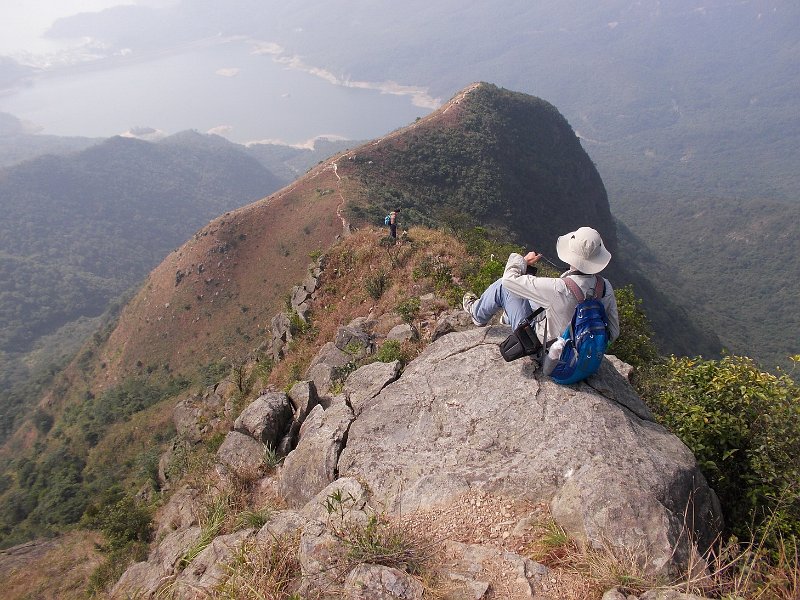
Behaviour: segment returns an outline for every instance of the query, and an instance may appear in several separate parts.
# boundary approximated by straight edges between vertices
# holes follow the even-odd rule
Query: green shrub
[[[12,486],[13,480],[11,476],[7,473],[3,473],[0,477],[0,494],[2,494]]]
[[[420,301],[419,297],[411,297],[398,304],[396,311],[401,317],[404,322],[410,324],[418,317],[420,309]]]
[[[54,416],[39,407],[37,407],[33,414],[32,418],[35,426],[40,433],[47,434],[53,426]]]
[[[159,468],[160,452],[158,448],[152,448],[140,454],[137,460],[139,467],[139,475],[149,481],[154,490],[160,490],[159,473],[158,475]]]
[[[131,542],[149,542],[151,533],[151,514],[148,508],[137,503],[135,499],[122,493],[118,488],[113,488],[106,491],[98,503],[90,505],[86,510],[80,523],[86,527],[99,530],[105,535],[106,541],[105,550],[112,551],[127,547]]]
[[[206,387],[215,385],[228,374],[231,365],[224,361],[216,361],[202,367],[200,371],[200,383]]]
[[[289,312],[290,328],[292,335],[301,336],[307,333],[311,328],[310,323],[301,318],[299,314],[296,310],[293,309]]]
[[[364,344],[360,341],[356,339],[353,339],[345,345],[344,352],[351,356],[361,355],[365,350]]]
[[[351,361],[340,367],[333,367],[331,374],[331,391],[335,394],[341,393],[344,382],[350,374],[354,372],[360,365],[357,361]]]
[[[476,267],[467,275],[466,279],[467,287],[472,291],[477,294],[481,293],[499,278],[503,275],[506,260],[508,255],[502,256],[502,262],[492,255],[488,259],[479,261]]]
[[[257,379],[264,383],[267,382],[274,366],[274,360],[265,356],[259,356],[253,368],[253,371]]]
[[[649,322],[641,306],[642,301],[635,296],[632,285],[613,290],[617,300],[620,329],[620,337],[613,342],[606,353],[616,355],[621,360],[637,368],[643,367],[655,361],[658,357],[658,352],[653,341],[653,333]]]
[[[419,261],[417,265],[412,271],[412,276],[416,279],[422,279],[426,278],[431,279],[437,291],[452,285],[452,270],[449,264],[438,256],[425,256]]]
[[[37,498],[32,494],[24,490],[13,490],[3,497],[3,502],[0,506],[0,518],[5,526],[14,526],[24,521],[36,506]],[[5,538],[1,547],[6,547]],[[7,532],[3,531],[4,535]]]
[[[379,300],[388,287],[389,281],[388,274],[382,270],[375,275],[366,278],[365,285],[368,295],[374,300]]]
[[[648,401],[662,423],[668,427],[692,450],[709,482],[720,498],[729,531],[740,539],[764,538],[770,547],[776,548],[780,537],[787,539],[800,534],[800,387],[786,374],[775,375],[761,371],[750,358],[727,356],[720,360],[708,360],[673,357],[662,365],[655,367],[643,390]]]
[[[215,431],[205,442],[206,449],[210,453],[216,453],[222,445],[227,435],[225,431]]]
[[[292,362],[289,367],[287,377],[287,382],[284,387],[284,391],[288,393],[292,386],[296,383],[301,380],[303,369],[302,365],[297,362]]]
[[[118,580],[127,567],[133,562],[145,560],[152,531],[151,524],[151,513],[149,508],[140,504],[133,498],[123,493],[119,487],[114,486],[105,490],[97,501],[87,508],[81,520],[82,527],[99,530],[104,534],[106,543],[98,548],[105,554],[105,558],[90,576],[87,589],[88,595],[92,597],[101,593]]]
[[[396,340],[388,340],[381,345],[375,356],[377,361],[387,363],[393,362],[398,360],[402,363],[404,363],[406,359],[400,342]]]
[[[443,260],[438,256],[425,256],[420,260],[412,271],[412,275],[415,280],[429,279],[433,285],[438,295],[447,301],[449,305],[456,306],[460,304],[464,290],[457,284],[453,274],[453,270],[447,261]]]

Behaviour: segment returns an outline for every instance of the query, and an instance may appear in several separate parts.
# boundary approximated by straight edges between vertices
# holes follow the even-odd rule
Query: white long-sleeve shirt
[[[508,259],[503,276],[503,285],[509,291],[521,297],[528,299],[545,308],[547,335],[548,341],[559,337],[570,323],[576,306],[577,301],[561,278],[540,277],[525,274],[527,264],[523,256],[513,252]],[[616,339],[620,332],[617,304],[613,289],[609,281],[605,279],[605,294],[600,300],[605,309],[608,322],[610,342]],[[589,290],[593,290],[596,282],[595,275],[572,274],[567,276],[574,280],[585,295]],[[545,321],[541,320],[536,325],[536,332],[540,340],[544,340]]]

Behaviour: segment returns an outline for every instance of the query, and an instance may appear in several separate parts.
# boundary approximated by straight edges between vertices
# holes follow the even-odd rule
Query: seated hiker
[[[590,227],[581,227],[575,231],[559,237],[557,241],[557,253],[559,258],[570,266],[570,270],[562,274],[560,278],[541,277],[525,273],[529,267],[539,261],[542,255],[532,251],[523,256],[514,252],[509,256],[503,276],[488,287],[479,298],[470,292],[464,295],[462,303],[464,310],[469,313],[475,325],[484,327],[499,310],[505,311],[504,320],[514,329],[538,308],[543,306],[545,317],[536,322],[535,330],[540,342],[545,343],[560,337],[570,323],[578,300],[570,291],[564,280],[567,276],[573,280],[584,294],[594,290],[596,285],[596,274],[603,270],[611,260],[611,254],[605,247],[598,232]],[[616,298],[609,280],[603,279],[604,288],[599,299],[605,309],[608,324],[609,342],[617,338],[620,331]]]

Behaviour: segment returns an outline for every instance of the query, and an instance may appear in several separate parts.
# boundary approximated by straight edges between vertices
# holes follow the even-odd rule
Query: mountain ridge
[[[611,248],[616,248],[616,234],[602,183],[567,122],[550,103],[483,83],[472,83],[430,115],[357,148],[336,155],[314,167],[306,175],[265,199],[221,216],[202,229],[155,270],[121,317],[134,319],[152,360],[163,364],[169,352],[158,351],[157,336],[185,340],[187,319],[196,325],[204,321],[209,327],[197,333],[208,342],[221,343],[221,354],[228,354],[230,346],[220,339],[213,315],[220,315],[220,295],[230,301],[236,298],[244,312],[229,324],[243,338],[256,339],[266,328],[268,319],[279,309],[283,290],[302,278],[310,252],[327,249],[341,232],[341,216],[355,227],[378,222],[397,202],[406,205],[402,215],[403,226],[436,222],[436,211],[468,216],[466,223],[476,225],[489,215],[488,224],[515,235],[555,240],[556,236],[584,224],[591,214]],[[530,123],[546,123],[540,151],[543,175],[530,193],[507,199],[507,188],[490,196],[501,214],[490,215],[486,198],[486,182],[474,189],[468,187],[476,177],[480,181],[482,168],[460,167],[414,201],[409,190],[419,190],[419,183],[408,174],[438,159],[445,165],[450,141],[438,133],[454,134],[457,143],[466,138],[479,155],[484,131],[497,132],[496,147],[507,147],[513,111],[534,111]],[[129,373],[145,352],[134,349],[113,334],[108,344],[126,349],[105,357],[107,380],[112,381],[117,377],[116,364]],[[249,260],[252,265],[274,260],[273,272],[286,271],[287,278],[267,282],[278,292],[265,292],[250,276],[248,284],[235,288]],[[516,222],[512,228],[503,222],[512,206],[540,206],[547,201],[551,215],[546,224],[532,219]],[[493,180],[503,187],[522,186],[522,176],[490,154],[487,150],[484,161],[495,159]],[[559,174],[559,160],[591,175],[583,175],[577,191],[568,184],[557,183],[572,180]],[[163,318],[145,316],[149,307],[170,305]],[[422,155],[405,153],[410,148],[421,148],[429,137],[437,142]],[[495,99],[501,118],[497,124],[486,107]],[[173,334],[164,329],[164,318],[181,324]],[[553,147],[559,147],[557,159],[546,158]],[[374,185],[382,186],[383,197],[374,195]],[[180,361],[167,361],[173,369],[181,370]],[[275,230],[275,221],[280,221],[286,232]],[[567,150],[562,149],[567,135],[572,138]],[[198,311],[212,318],[201,321]],[[477,118],[478,122],[463,124],[468,118]],[[557,212],[565,202],[570,210]],[[525,159],[517,157],[518,164],[527,164]],[[270,221],[272,211],[281,213]],[[463,114],[467,106],[473,116]],[[471,139],[471,128],[479,131]],[[458,137],[463,128],[467,138]]]
[[[91,350],[101,366],[98,377],[88,379],[72,366],[74,381],[85,381],[86,393],[96,394],[128,377],[156,374],[188,374],[214,362],[222,355],[232,360],[256,346],[269,329],[269,319],[283,305],[285,290],[303,277],[308,255],[327,249],[342,232],[343,219],[357,227],[381,221],[384,213],[404,203],[401,226],[447,222],[464,226],[494,224],[498,234],[549,252],[558,235],[589,222],[601,231],[609,247],[616,253],[616,231],[602,182],[570,126],[551,103],[476,81],[431,114],[382,137],[336,155],[312,168],[307,174],[271,196],[215,218],[155,268],[125,309],[102,347]],[[417,199],[412,195],[420,186],[413,173],[430,168],[431,162],[451,171],[430,177],[431,183]],[[189,132],[171,141],[188,138],[202,144],[229,145],[225,140],[206,139]],[[524,156],[514,154],[515,144],[533,144]],[[62,400],[50,393],[45,404],[56,407]],[[619,257],[608,273],[624,272]],[[129,147],[130,142],[118,138],[108,145]],[[493,148],[508,148],[500,158],[492,155]],[[446,157],[454,151],[459,159],[451,166]],[[531,217],[531,206],[547,218]],[[502,192],[486,193],[495,183]],[[514,116],[525,115],[518,128]],[[481,165],[492,174],[485,180]]]

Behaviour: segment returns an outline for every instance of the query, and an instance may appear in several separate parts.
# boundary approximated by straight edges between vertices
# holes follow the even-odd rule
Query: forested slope
[[[672,200],[665,198],[644,198],[640,201],[619,203],[617,213],[653,251],[667,270],[664,276],[654,275],[655,283],[668,282],[676,276],[687,283],[676,299],[682,300],[692,315],[697,315],[716,332],[726,350],[757,359],[765,369],[773,369],[777,365],[790,368],[789,355],[800,353],[800,317],[795,309],[800,278],[800,237],[797,233],[800,220],[800,204],[780,201],[728,199]]]
[[[35,348],[42,336],[53,334],[80,318],[95,317],[107,310],[109,302],[140,281],[166,254],[214,216],[271,193],[283,183],[239,147],[225,142],[215,147],[191,141],[200,134],[191,134],[157,144],[117,137],[78,153],[60,156],[46,155],[0,170],[0,305],[0,438],[9,431],[23,401],[32,401],[30,390],[18,388],[41,376],[30,357],[23,363],[23,355]],[[85,336],[85,329],[72,327],[66,336]],[[46,364],[60,355],[42,360]]]

